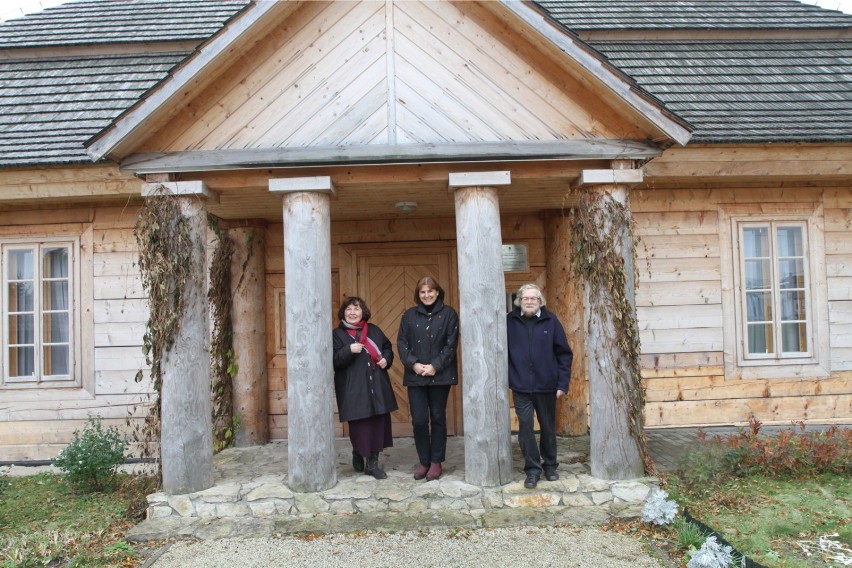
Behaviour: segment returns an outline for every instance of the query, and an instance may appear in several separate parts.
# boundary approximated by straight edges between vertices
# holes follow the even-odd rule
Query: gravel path
[[[374,568],[485,567],[508,565],[533,567],[588,568],[659,568],[666,565],[642,550],[637,541],[621,534],[589,528],[559,527],[540,528],[521,527],[513,528],[462,530],[448,529],[398,533],[337,534],[313,537],[292,537],[249,539],[227,539],[176,543],[157,558],[151,558],[146,565],[156,568],[179,568],[231,566],[246,568],[276,566],[289,566],[327,568]]]

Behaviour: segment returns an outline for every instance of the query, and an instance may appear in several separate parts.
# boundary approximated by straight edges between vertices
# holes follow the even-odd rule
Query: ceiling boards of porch
[[[596,92],[565,69],[566,61],[557,62],[509,28],[509,24],[476,2],[305,2],[226,70],[203,93],[198,93],[170,123],[152,136],[136,152],[166,152],[345,146],[463,143],[587,139],[647,139],[653,136],[639,119],[615,112],[603,93]]]

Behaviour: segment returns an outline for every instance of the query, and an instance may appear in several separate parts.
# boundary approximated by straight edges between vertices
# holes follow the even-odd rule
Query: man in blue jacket
[[[563,326],[555,315],[545,308],[545,300],[539,287],[534,284],[525,284],[518,290],[514,304],[518,307],[507,314],[507,328],[509,372],[509,385],[513,392],[514,404],[519,423],[519,444],[524,458],[525,488],[534,489],[543,474],[548,481],[559,480],[558,469],[555,419],[556,411],[556,400],[567,394],[573,357]],[[540,444],[536,443],[534,428],[534,412],[538,420],[540,428]]]

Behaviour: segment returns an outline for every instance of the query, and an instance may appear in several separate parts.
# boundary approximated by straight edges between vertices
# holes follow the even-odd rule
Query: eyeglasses
[[[541,300],[537,297],[523,297],[519,300],[523,303],[537,303]]]

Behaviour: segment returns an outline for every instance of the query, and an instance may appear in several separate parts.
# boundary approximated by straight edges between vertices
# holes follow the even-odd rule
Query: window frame
[[[828,339],[828,306],[826,292],[825,253],[822,204],[817,203],[769,203],[757,205],[719,205],[720,250],[722,274],[722,297],[724,320],[724,349],[725,377],[730,378],[759,378],[826,377],[830,375]],[[805,290],[808,322],[808,351],[768,356],[747,355],[745,284],[742,276],[743,266],[741,231],[744,226],[768,225],[774,229],[783,224],[800,225],[803,229],[806,282]],[[777,285],[775,278],[777,255],[773,250],[772,261],[773,286]],[[780,315],[773,316],[774,326],[780,323]],[[773,304],[777,314],[778,305],[774,297]]]
[[[751,219],[735,221],[737,227],[735,247],[739,274],[736,280],[738,284],[735,288],[740,336],[739,343],[741,363],[755,361],[776,361],[799,359],[803,362],[812,362],[814,345],[812,336],[813,324],[811,291],[809,241],[807,221],[783,220],[758,221]],[[802,233],[802,254],[804,273],[804,292],[806,336],[807,350],[783,352],[783,327],[781,294],[783,289],[780,284],[778,269],[781,259],[778,242],[778,230],[784,227],[798,227]],[[761,293],[769,293],[771,298],[772,315],[771,320],[763,320],[772,325],[772,337],[773,353],[749,353],[748,345],[749,325],[754,322],[748,321],[748,294],[757,292],[747,288],[743,279],[747,258],[744,251],[745,231],[750,227],[768,229],[770,287],[761,289]]]
[[[78,388],[83,386],[82,373],[81,280],[81,236],[77,234],[31,237],[33,238],[11,238],[0,236],[0,285],[2,289],[0,296],[4,316],[0,322],[0,391],[56,389]],[[44,315],[42,298],[43,285],[41,252],[43,248],[58,245],[67,246],[69,250],[68,278],[69,282],[69,373],[68,377],[53,375],[47,376],[43,374],[44,358],[43,351],[44,339],[41,335],[42,322],[38,320]],[[8,304],[9,298],[7,266],[9,250],[33,249],[36,253],[33,275],[35,285],[33,305],[34,317],[34,337],[36,353],[35,362],[37,372],[33,380],[10,376],[8,348],[9,344]]]

